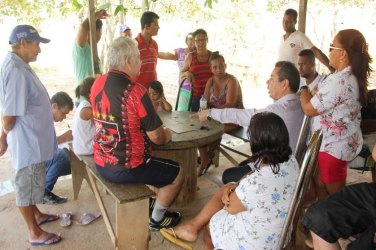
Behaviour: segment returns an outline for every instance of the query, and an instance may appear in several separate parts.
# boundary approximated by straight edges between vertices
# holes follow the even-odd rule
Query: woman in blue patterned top
[[[164,231],[186,241],[195,241],[200,230],[205,227],[204,240],[206,249],[276,249],[299,173],[299,168],[289,145],[289,135],[282,118],[272,112],[263,112],[255,115],[251,119],[248,132],[251,136],[250,143],[252,154],[249,165],[254,170],[242,178],[239,183],[230,183],[221,188],[204,207],[196,217],[181,225]]]

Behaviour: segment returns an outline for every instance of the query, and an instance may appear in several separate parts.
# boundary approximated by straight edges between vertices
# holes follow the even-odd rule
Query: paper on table
[[[196,130],[197,128],[197,127],[194,123],[194,122],[185,123],[181,122],[167,120],[164,122],[164,126],[168,128],[174,132],[178,134],[179,134]]]

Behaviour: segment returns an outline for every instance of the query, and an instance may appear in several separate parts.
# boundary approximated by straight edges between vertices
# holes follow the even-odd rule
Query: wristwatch
[[[300,87],[300,91],[305,90],[303,89],[308,89],[308,86],[306,85],[304,85]]]
[[[211,113],[211,109],[208,110],[207,120],[212,120]]]

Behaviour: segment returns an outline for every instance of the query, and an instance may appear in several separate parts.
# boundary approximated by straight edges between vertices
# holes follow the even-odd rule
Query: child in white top
[[[90,91],[95,79],[94,77],[86,77],[81,83],[75,90],[76,96],[78,98],[82,97],[82,100],[76,110],[73,121],[73,127],[72,131],[73,135],[73,149],[76,154],[81,155],[88,155],[93,154],[93,139],[95,132],[95,127],[93,119],[93,114],[90,102],[88,101],[90,97]]]

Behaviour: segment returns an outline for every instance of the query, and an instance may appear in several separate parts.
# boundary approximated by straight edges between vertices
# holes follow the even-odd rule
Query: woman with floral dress
[[[235,249],[276,249],[299,173],[299,168],[289,145],[289,135],[282,118],[272,112],[264,112],[253,115],[249,126],[251,152],[253,152],[249,165],[254,171],[241,179],[239,183],[229,183],[219,190],[204,207],[195,218],[177,227],[163,230],[162,234],[170,234],[187,241],[195,241],[200,230],[205,227],[204,239],[205,249],[224,249],[228,250]]]
[[[300,97],[302,108],[305,114],[311,116],[318,116],[323,134],[323,139],[318,158],[319,176],[317,176],[316,195],[320,200],[340,190],[346,184],[347,168],[347,162],[356,157],[362,148],[363,140],[360,128],[361,112],[360,114],[361,107],[365,105],[367,100],[367,79],[371,71],[370,66],[371,59],[368,53],[368,46],[363,36],[359,31],[352,29],[346,29],[338,32],[329,48],[330,54],[330,66],[336,69],[336,72],[328,76],[323,82],[319,83],[317,92],[312,97],[308,90],[303,90]]]

